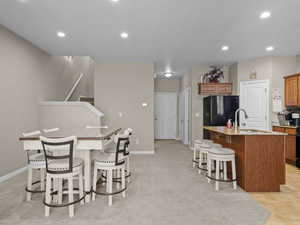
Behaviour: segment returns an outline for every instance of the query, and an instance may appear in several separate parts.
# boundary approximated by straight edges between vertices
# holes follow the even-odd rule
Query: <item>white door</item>
[[[257,80],[255,81],[246,81],[240,82],[240,107],[246,110],[248,117],[246,120],[244,116],[244,113],[240,112],[240,127],[243,129],[253,129],[268,130],[270,129],[269,116],[269,80]]]
[[[155,93],[155,138],[158,139],[176,139],[177,133],[177,93],[168,92],[159,92]]]
[[[184,142],[184,122],[185,118],[184,115],[185,107],[184,96],[184,92],[181,92],[179,95],[179,119],[178,123],[179,127],[178,129],[179,137],[182,142]]]

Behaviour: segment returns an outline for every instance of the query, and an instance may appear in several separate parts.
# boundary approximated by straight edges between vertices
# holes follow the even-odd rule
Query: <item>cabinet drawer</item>
[[[285,128],[285,133],[288,133],[290,135],[296,135],[296,129],[292,128]]]
[[[285,128],[281,127],[278,127],[274,126],[273,129],[273,131],[278,132],[285,132]]]

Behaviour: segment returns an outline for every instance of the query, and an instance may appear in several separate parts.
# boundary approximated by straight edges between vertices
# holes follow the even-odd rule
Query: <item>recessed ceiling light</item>
[[[122,39],[127,39],[129,35],[127,32],[122,32],[120,35]]]
[[[173,74],[171,72],[167,72],[163,74],[165,75],[164,76],[168,78],[170,78]]]
[[[18,2],[23,3],[28,3],[30,1],[28,0],[18,0]]]
[[[268,46],[267,48],[266,46],[266,51],[273,51],[274,49],[274,47],[272,46]]]
[[[58,31],[57,34],[58,37],[62,38],[66,37],[66,34],[64,32],[60,31]]]
[[[260,14],[260,19],[265,19],[270,17],[271,16],[271,12],[269,11],[265,11]]]
[[[225,45],[223,46],[222,47],[222,51],[228,51],[229,50],[229,46]]]
[[[110,0],[110,1],[115,3],[120,1],[118,0]]]

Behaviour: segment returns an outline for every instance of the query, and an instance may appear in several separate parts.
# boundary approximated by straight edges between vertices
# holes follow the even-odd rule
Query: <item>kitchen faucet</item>
[[[242,111],[243,112],[244,112],[245,117],[247,120],[248,116],[245,110],[241,108],[240,108],[236,110],[235,113],[235,117],[234,128],[236,132],[238,129],[238,125],[237,118],[238,112]]]

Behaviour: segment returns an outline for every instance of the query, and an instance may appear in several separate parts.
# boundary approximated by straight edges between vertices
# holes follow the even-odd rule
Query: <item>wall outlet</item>
[[[135,140],[136,145],[139,145],[140,141],[139,142],[139,138],[136,138],[136,142]]]

